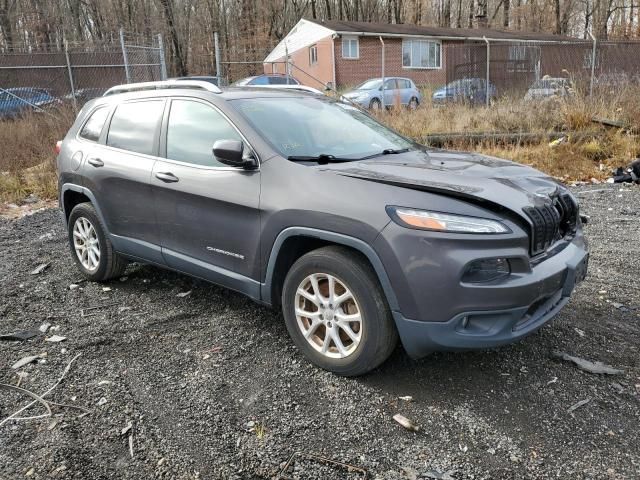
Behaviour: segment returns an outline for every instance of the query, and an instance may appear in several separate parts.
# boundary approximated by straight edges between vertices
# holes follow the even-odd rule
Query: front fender
[[[295,236],[316,238],[336,244],[346,246],[355,249],[364,255],[372,265],[385,294],[389,306],[392,311],[398,311],[399,307],[396,295],[383,264],[380,258],[371,245],[357,238],[334,232],[306,227],[288,227],[280,232],[276,238],[270,253],[266,271],[265,282],[261,284],[261,298],[265,301],[271,298],[273,279],[276,263],[281,247],[287,239]]]

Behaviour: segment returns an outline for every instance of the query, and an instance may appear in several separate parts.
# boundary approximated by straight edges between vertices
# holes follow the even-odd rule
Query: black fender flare
[[[71,183],[66,183],[61,186],[60,191],[60,207],[66,220],[71,212],[66,212],[64,205],[64,196],[67,191],[71,191],[83,194],[90,200],[98,215],[102,223],[106,229],[107,224],[101,210],[95,197],[93,193],[88,189],[79,185]]]
[[[287,239],[295,236],[316,238],[330,242],[339,245],[350,247],[362,253],[370,262],[381,284],[389,306],[392,311],[399,311],[399,306],[397,298],[387,273],[380,258],[371,245],[357,238],[334,232],[306,227],[288,227],[280,232],[275,240],[270,253],[265,276],[265,282],[261,284],[261,298],[267,302],[271,299],[272,283],[276,262],[282,246]]]

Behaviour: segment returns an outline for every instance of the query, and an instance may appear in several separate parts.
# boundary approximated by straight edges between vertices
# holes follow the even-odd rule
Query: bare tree
[[[173,10],[173,4],[172,0],[158,0],[162,8],[162,12],[166,23],[167,29],[169,35],[172,53],[172,62],[175,73],[179,76],[185,76],[187,73],[186,63],[184,58],[175,20]]]

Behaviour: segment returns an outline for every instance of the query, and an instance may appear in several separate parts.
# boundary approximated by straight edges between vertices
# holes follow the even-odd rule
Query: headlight
[[[465,216],[420,210],[397,207],[387,207],[387,210],[392,219],[402,226],[413,228],[446,232],[495,234],[510,233],[510,229],[500,222],[494,220],[482,218]]]

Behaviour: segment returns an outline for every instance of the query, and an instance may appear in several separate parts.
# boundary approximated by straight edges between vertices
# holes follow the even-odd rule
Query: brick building
[[[353,86],[371,78],[382,77],[382,60],[384,51],[384,76],[399,76],[411,78],[417,85],[441,85],[458,78],[487,77],[487,41],[490,45],[489,77],[501,92],[511,88],[523,88],[545,75],[556,76],[571,76],[578,79],[591,74],[592,41],[548,34],[484,29],[461,29],[430,27],[413,25],[301,19],[289,33],[264,60],[265,73],[285,73],[287,55],[290,63],[289,72],[302,83],[317,88],[329,84],[339,87]],[[635,41],[626,47],[618,41],[614,46],[617,51],[622,47],[625,54],[613,57],[607,62],[597,60],[596,74],[621,71],[639,73],[640,69],[640,49]]]

